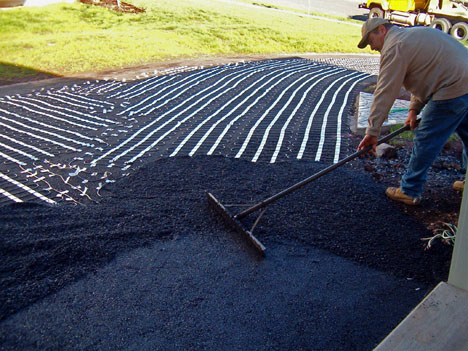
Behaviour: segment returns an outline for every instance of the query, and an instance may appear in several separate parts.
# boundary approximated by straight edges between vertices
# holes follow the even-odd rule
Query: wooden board
[[[455,243],[451,264],[448,280],[449,284],[468,291],[468,262],[467,258],[468,246],[468,192],[464,192],[459,217]],[[467,332],[468,334],[468,327]]]
[[[446,283],[441,282],[381,343],[374,349],[377,351],[396,350],[410,350],[415,351],[422,350],[426,351],[433,350],[468,350],[468,291],[460,289]]]

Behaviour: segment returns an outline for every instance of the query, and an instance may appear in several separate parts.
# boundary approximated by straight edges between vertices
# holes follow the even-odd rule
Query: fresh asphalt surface
[[[267,258],[261,260],[230,232],[220,236],[184,235],[170,241],[157,242],[150,247],[141,248],[120,255],[108,265],[3,321],[0,325],[3,342],[1,350],[371,350],[414,307],[423,296],[427,288],[413,281],[395,278],[319,250],[279,244],[269,245]]]
[[[370,350],[392,330],[423,297],[432,287],[414,281],[386,274],[315,248],[279,243],[269,243],[267,258],[261,259],[230,231],[223,233],[178,233],[174,239],[155,242],[151,245],[119,254],[113,261],[61,290],[21,310],[0,323],[1,350]]]
[[[213,226],[213,217],[203,209],[199,216],[197,224],[174,233],[172,239],[154,240],[150,245],[121,251],[114,259],[54,293],[47,296],[9,316],[0,322],[0,350],[369,350],[376,346],[417,304],[433,285],[378,271],[314,247],[282,240],[268,242],[266,259],[259,258],[236,235],[223,227]],[[196,206],[202,206],[207,201],[200,196]],[[176,214],[181,218],[188,216],[183,210]],[[284,221],[292,225],[291,218],[285,216]],[[217,187],[222,187],[225,181],[221,179]],[[231,180],[228,186],[235,187],[235,183]],[[154,230],[159,230],[155,221]],[[58,86],[55,79],[51,84]]]
[[[378,271],[311,246],[290,243],[286,240],[268,243],[266,258],[261,259],[247,247],[245,243],[227,229],[213,228],[199,229],[211,221],[203,211],[196,226],[173,233],[174,238],[169,240],[155,240],[149,245],[135,249],[131,247],[120,252],[115,259],[101,266],[77,280],[69,279],[70,283],[60,290],[41,299],[10,315],[0,322],[0,350],[369,350],[376,346],[417,304],[433,285]],[[26,93],[41,88],[56,88],[74,82],[56,80],[2,89],[2,96]],[[41,284],[55,286],[55,282],[40,281]],[[197,203],[207,201],[202,196]],[[54,276],[52,271],[46,280]],[[185,216],[183,211],[177,216]]]

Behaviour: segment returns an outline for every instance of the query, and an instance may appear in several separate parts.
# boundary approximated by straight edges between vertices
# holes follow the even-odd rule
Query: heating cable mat
[[[99,200],[104,186],[128,175],[143,164],[156,159],[181,156],[216,155],[259,162],[274,163],[285,160],[303,160],[336,163],[346,150],[348,129],[348,115],[361,83],[372,76],[376,62],[369,58],[367,67],[362,60],[327,60],[317,61],[297,58],[244,62],[219,66],[186,68],[134,81],[81,81],[58,88],[43,89],[26,94],[0,97],[0,205],[15,202],[42,202],[53,204],[64,201],[82,203]]]

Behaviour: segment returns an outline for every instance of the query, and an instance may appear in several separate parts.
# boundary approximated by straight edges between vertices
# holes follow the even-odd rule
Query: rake
[[[370,145],[348,156],[334,164],[329,166],[305,179],[262,201],[237,214],[231,214],[223,204],[211,193],[206,191],[207,198],[210,205],[215,211],[221,215],[225,222],[230,228],[239,233],[263,256],[265,256],[266,247],[253,235],[253,232],[266,210],[267,206],[285,196],[301,188],[311,182],[330,172],[361,155],[369,151],[373,147]],[[378,140],[378,145],[385,142],[411,128],[408,126],[404,126]],[[242,223],[241,220],[251,214],[258,211],[260,211],[251,228],[247,230]]]

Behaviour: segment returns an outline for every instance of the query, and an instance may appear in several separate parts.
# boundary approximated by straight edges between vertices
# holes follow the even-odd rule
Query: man
[[[411,93],[411,99],[408,116],[404,124],[409,126],[415,133],[413,149],[407,171],[402,178],[399,188],[388,187],[385,194],[390,198],[413,206],[420,202],[423,187],[429,168],[435,160],[450,136],[457,131],[466,149],[468,148],[468,51],[462,44],[441,31],[425,27],[401,28],[393,25],[383,18],[371,18],[365,22],[362,28],[362,38],[357,47],[364,48],[369,44],[371,49],[381,52],[379,75],[370,112],[366,134],[358,146],[358,151],[370,145],[375,150],[381,128],[395,100],[399,95],[402,86]],[[417,125],[416,118],[424,106],[420,123]]]

